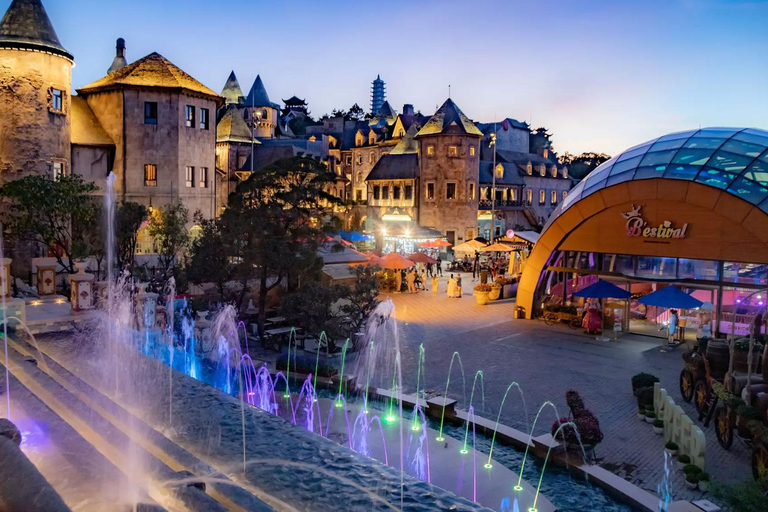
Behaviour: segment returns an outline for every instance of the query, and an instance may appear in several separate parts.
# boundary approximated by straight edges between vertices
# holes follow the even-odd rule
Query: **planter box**
[[[653,429],[654,433],[658,435],[659,435],[663,434],[664,430],[664,428],[662,427],[655,427],[654,425]]]
[[[493,287],[491,291],[487,293],[489,293],[489,299],[492,300],[498,300],[501,296],[502,288],[500,287]]]
[[[476,300],[478,305],[484,305],[488,304],[489,300],[489,292],[477,292],[476,290],[475,294]]]
[[[701,492],[707,492],[709,487],[709,482],[707,481],[699,481],[698,483],[698,487]]]
[[[503,286],[502,291],[502,298],[506,299],[515,298],[517,294],[517,286],[518,288],[517,282],[513,284],[507,284]]]

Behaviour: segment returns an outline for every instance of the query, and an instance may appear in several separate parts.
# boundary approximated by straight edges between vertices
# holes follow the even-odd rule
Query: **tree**
[[[43,245],[48,251],[56,257],[58,263],[69,273],[75,273],[74,260],[89,256],[99,244],[101,238],[98,233],[100,211],[97,200],[91,195],[99,189],[95,184],[84,181],[82,177],[75,175],[65,175],[52,180],[42,176],[27,176],[20,179],[8,182],[0,188],[0,196],[10,201],[10,213],[4,216],[4,221],[15,240]]]
[[[363,327],[369,316],[379,303],[378,299],[380,282],[377,274],[381,269],[376,266],[361,265],[354,268],[356,279],[355,284],[347,289],[343,297],[347,301],[339,308],[346,317],[346,337],[352,338],[355,333],[362,331]]]
[[[132,272],[134,263],[139,231],[143,223],[147,220],[148,210],[146,206],[138,203],[129,201],[121,204],[115,213],[115,231],[117,248],[116,253],[116,262],[119,270],[127,269]]]
[[[153,210],[149,223],[148,232],[154,239],[155,244],[163,274],[166,275],[178,256],[189,246],[189,236],[186,226],[189,220],[189,214],[187,208],[181,203],[169,204]]]
[[[228,233],[223,232],[222,228],[226,228],[227,224],[215,219],[206,219],[198,212],[195,216],[195,223],[201,227],[201,235],[191,243],[189,264],[187,268],[187,277],[194,283],[200,284],[213,282],[219,295],[219,301],[223,303],[228,301],[225,295],[226,283],[237,277],[238,266],[236,256],[237,250],[238,240],[227,237]],[[243,273],[240,279],[245,290],[248,279],[253,271]]]
[[[560,163],[568,167],[569,175],[575,179],[583,179],[593,170],[603,163],[611,158],[609,155],[602,153],[586,152],[579,155],[574,155],[566,152],[563,156],[559,158]]]
[[[365,110],[356,103],[349,109],[345,117],[347,120],[360,121],[365,118]]]

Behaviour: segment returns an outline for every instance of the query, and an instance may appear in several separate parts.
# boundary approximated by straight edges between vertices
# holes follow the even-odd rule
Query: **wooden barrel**
[[[730,356],[727,341],[717,339],[713,339],[708,342],[706,352],[706,358],[709,364],[711,377],[719,381],[723,380],[728,370]]]
[[[734,370],[740,373],[747,373],[749,368],[748,359],[749,351],[734,350]],[[761,353],[755,348],[752,355],[752,372],[757,373],[761,357]]]

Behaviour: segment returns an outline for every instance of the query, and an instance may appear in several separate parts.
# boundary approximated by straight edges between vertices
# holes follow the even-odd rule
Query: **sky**
[[[464,113],[475,121],[488,122],[510,117],[549,129],[557,152],[599,151],[613,155],[633,145],[670,132],[708,126],[744,126],[768,129],[768,0],[419,0],[372,1],[368,0],[229,0],[223,3],[212,0],[42,0],[63,45],[75,56],[74,89],[104,76],[114,57],[115,38],[125,37],[129,62],[156,51],[218,93],[233,69],[245,94],[259,73],[273,102],[295,95],[306,99],[314,117],[358,103],[369,110],[371,81],[380,74],[387,84],[387,100],[400,112],[405,102],[430,115],[450,95]],[[0,11],[4,12],[11,0],[0,0]]]

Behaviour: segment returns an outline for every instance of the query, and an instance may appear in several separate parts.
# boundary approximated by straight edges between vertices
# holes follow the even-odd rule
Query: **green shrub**
[[[727,485],[716,482],[712,483],[711,491],[715,499],[721,504],[726,506],[731,510],[741,512],[766,512],[768,509],[768,505],[765,498],[765,491],[759,483],[751,480],[745,483]]]
[[[655,409],[653,404],[649,404],[645,406],[644,409],[647,412],[655,412]]]
[[[685,454],[681,454],[677,456],[678,463],[679,462],[683,464],[690,464],[691,461],[690,456],[689,456]]]
[[[647,419],[648,418],[656,418],[656,416],[655,412],[650,411],[646,411],[645,415]]]
[[[655,419],[657,420],[654,420],[653,425],[654,427],[661,428],[665,425],[664,424],[663,420],[659,419]]]
[[[670,441],[665,444],[665,448],[669,450],[673,450],[675,451],[679,449],[679,447],[677,443]]]
[[[698,479],[699,481],[708,482],[710,481],[710,476],[709,474],[705,472],[701,472],[698,476]]]
[[[687,475],[692,474],[699,475],[702,471],[702,469],[697,466],[693,464],[687,464],[683,467],[683,472]]]
[[[636,397],[639,405],[648,405],[652,406],[654,399],[654,392],[653,387],[646,387],[642,388],[639,388],[634,391]]]
[[[698,483],[699,479],[697,473],[686,473],[686,481],[692,483]]]
[[[633,391],[642,388],[649,387],[653,387],[653,383],[659,382],[659,378],[651,374],[645,373],[640,373],[632,376],[632,385]]]

